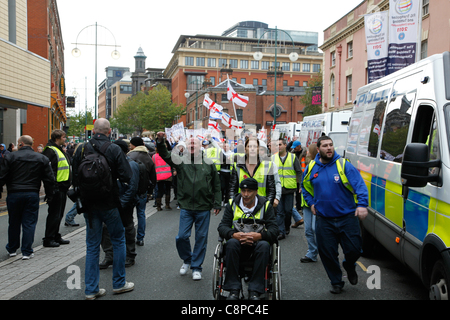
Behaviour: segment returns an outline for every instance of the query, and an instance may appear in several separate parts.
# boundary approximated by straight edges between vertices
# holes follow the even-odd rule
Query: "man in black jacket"
[[[113,289],[114,293],[121,293],[130,291],[134,289],[134,283],[125,281],[125,262],[126,256],[125,235],[123,226],[118,208],[120,205],[118,185],[114,182],[112,192],[108,196],[88,202],[81,199],[86,211],[84,215],[88,226],[86,230],[86,247],[85,294],[87,300],[92,300],[105,295],[106,291],[99,288],[99,282],[100,278],[99,265],[100,244],[102,236],[102,226],[104,222],[108,229],[113,247]],[[78,168],[82,160],[82,152],[96,152],[92,144],[97,145],[100,150],[104,144],[110,142],[109,136],[111,132],[110,124],[108,120],[101,118],[94,123],[93,137],[90,142],[78,148],[74,156],[73,163],[73,184],[75,188],[80,187]],[[119,146],[115,144],[110,144],[104,153],[112,174],[113,181],[118,180],[123,183],[129,183],[131,179],[132,173],[130,166],[124,154]]]
[[[62,148],[65,144],[66,138],[66,134],[63,130],[57,129],[51,133],[51,138],[44,149],[42,154],[46,156],[50,161],[56,182],[56,187],[54,195],[50,202],[48,200],[48,215],[46,221],[45,237],[43,239],[43,247],[57,247],[71,243],[67,240],[64,240],[59,232],[59,228],[64,214],[67,197],[67,192],[71,185],[71,173],[69,156],[64,152]]]
[[[264,197],[258,195],[258,182],[252,178],[246,178],[240,184],[241,193],[235,196],[226,206],[222,220],[218,227],[219,236],[227,241],[226,246],[225,263],[227,270],[224,285],[224,290],[230,291],[230,295],[228,299],[233,300],[239,299],[239,293],[242,289],[242,285],[239,279],[239,263],[247,260],[253,255],[254,259],[252,275],[248,287],[250,300],[259,300],[259,295],[264,293],[264,273],[270,257],[270,245],[277,241],[278,232],[278,227],[273,208],[269,201]],[[254,232],[247,232],[247,230],[238,230],[237,221],[238,225],[241,221],[244,225],[252,225],[255,223],[261,226],[261,230]]]
[[[42,180],[48,200],[52,199],[55,186],[55,179],[48,158],[39,153],[35,152],[32,148],[33,140],[30,136],[24,135],[18,139],[18,151],[6,155],[0,169],[0,189],[6,184],[8,193],[7,202],[9,221],[7,250],[10,256],[16,256],[16,251],[20,245],[20,229],[22,226],[22,244],[21,249],[24,261],[34,256],[32,247],[39,210],[39,193]]]

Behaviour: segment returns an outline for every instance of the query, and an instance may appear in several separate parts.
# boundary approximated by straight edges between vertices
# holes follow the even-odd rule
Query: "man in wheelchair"
[[[254,178],[246,178],[240,184],[240,194],[237,194],[226,206],[223,217],[218,227],[219,236],[226,240],[224,263],[226,267],[226,275],[223,290],[230,291],[229,300],[238,300],[240,291],[242,288],[242,283],[240,279],[240,264],[253,260],[253,265],[251,277],[248,284],[249,300],[259,300],[259,295],[265,292],[265,286],[264,282],[266,266],[269,264],[271,245],[276,242],[279,231],[274,211],[269,201],[264,197],[257,195],[258,183]]]

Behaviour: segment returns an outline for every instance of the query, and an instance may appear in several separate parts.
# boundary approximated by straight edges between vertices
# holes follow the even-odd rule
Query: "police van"
[[[446,52],[425,59],[358,89],[351,118],[345,155],[359,170],[367,186],[369,193],[369,215],[362,223],[362,230],[364,249],[368,248],[367,244],[374,238],[386,248],[397,258],[415,272],[430,291],[430,299],[448,299],[450,279],[450,86],[450,53]]]
[[[304,117],[300,130],[300,141],[303,146],[308,147],[312,144],[317,142],[321,135],[326,135],[333,139],[336,152],[342,156],[346,144],[348,132],[348,126],[352,111],[347,110],[345,111],[324,113]]]

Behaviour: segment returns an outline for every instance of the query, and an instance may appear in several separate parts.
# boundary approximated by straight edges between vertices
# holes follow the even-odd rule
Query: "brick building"
[[[27,108],[27,121],[23,125],[23,134],[28,134],[34,138],[34,149],[40,144],[46,145],[52,131],[56,129],[63,129],[67,122],[64,70],[64,45],[62,35],[61,27],[56,0],[36,0],[27,2],[28,50],[50,61],[50,78],[51,82],[47,92],[50,96],[50,107],[44,107],[29,104]]]

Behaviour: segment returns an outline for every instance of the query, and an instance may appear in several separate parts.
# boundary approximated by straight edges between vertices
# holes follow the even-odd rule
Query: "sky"
[[[231,0],[220,2],[197,0],[186,1],[178,0],[76,0],[57,0],[64,45],[66,96],[71,96],[75,90],[78,94],[75,110],[68,110],[69,115],[84,110],[86,105],[93,110],[95,102],[95,45],[95,24],[98,23],[97,42],[97,85],[106,78],[105,68],[109,66],[129,67],[132,73],[134,69],[134,56],[141,46],[147,58],[146,68],[166,68],[172,56],[172,50],[181,35],[191,35],[204,34],[221,36],[222,32],[241,21],[258,21],[269,24],[269,28],[318,32],[319,46],[323,44],[323,31],[360,4],[363,0],[347,0],[285,1],[261,0],[257,1],[243,0]],[[81,56],[77,58],[72,55],[72,51],[76,46],[81,50]],[[117,61],[110,54],[116,49],[121,55]]]

